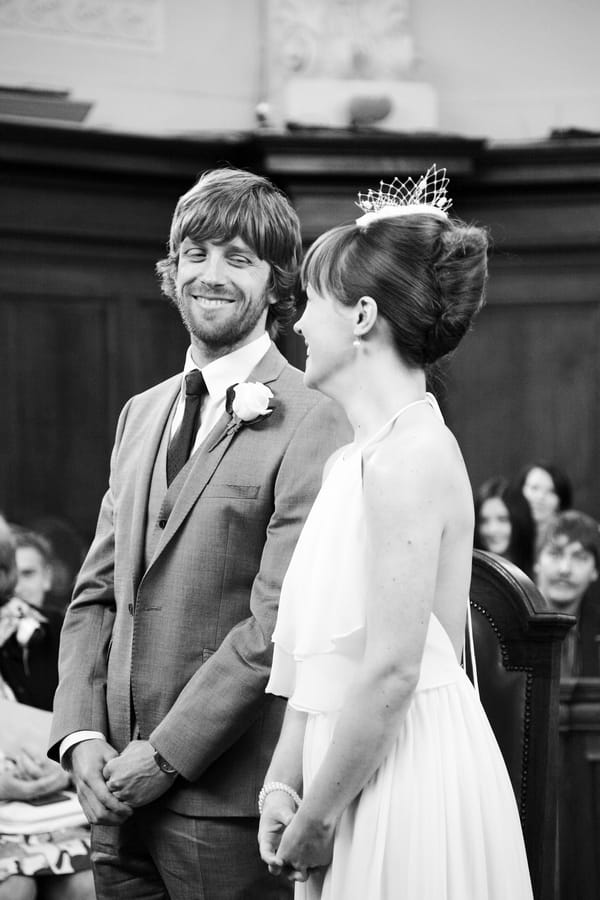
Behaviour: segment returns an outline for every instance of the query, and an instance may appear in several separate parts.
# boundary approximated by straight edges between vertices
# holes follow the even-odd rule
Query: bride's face
[[[309,283],[307,290],[307,303],[303,314],[294,327],[294,331],[304,339],[307,351],[304,381],[309,388],[316,388],[329,395],[335,394],[335,386],[342,372],[355,358],[353,323],[353,308],[344,305],[327,294],[318,294]]]

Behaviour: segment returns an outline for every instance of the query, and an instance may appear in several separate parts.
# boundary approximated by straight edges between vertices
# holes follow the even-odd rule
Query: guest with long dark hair
[[[572,484],[566,473],[553,462],[543,459],[537,459],[525,465],[518,474],[513,485],[517,491],[522,493],[529,504],[536,527],[536,544],[538,551],[540,538],[542,533],[549,523],[558,513],[571,508],[572,504]]]
[[[527,574],[532,576],[535,548],[535,523],[528,502],[520,491],[511,486],[508,480],[502,476],[494,476],[482,483],[475,495],[475,525],[474,544],[475,548],[493,552],[509,560]]]

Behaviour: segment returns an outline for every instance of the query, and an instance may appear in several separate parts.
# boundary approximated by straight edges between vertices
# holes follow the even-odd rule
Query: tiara
[[[390,184],[381,180],[379,190],[369,189],[367,193],[359,193],[357,204],[364,214],[355,220],[357,225],[366,226],[372,221],[379,218],[410,214],[429,213],[444,219],[448,218],[447,211],[452,205],[452,200],[447,197],[447,187],[449,183],[445,168],[438,170],[434,164],[416,182],[410,177],[402,183],[396,176]]]

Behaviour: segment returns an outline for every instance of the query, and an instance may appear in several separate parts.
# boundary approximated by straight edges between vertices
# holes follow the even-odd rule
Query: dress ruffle
[[[364,646],[365,611],[364,602],[366,588],[364,572],[355,551],[356,546],[364,546],[364,524],[356,513],[357,504],[361,503],[360,478],[361,454],[357,447],[350,447],[335,463],[308,517],[283,584],[277,624],[273,637],[275,643],[273,664],[267,691],[288,697],[294,707],[312,711],[338,709],[343,699],[343,686],[350,678]],[[344,510],[338,521],[322,513],[331,508]]]

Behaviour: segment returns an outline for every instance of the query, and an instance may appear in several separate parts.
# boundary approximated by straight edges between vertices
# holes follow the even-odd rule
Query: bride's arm
[[[444,469],[435,440],[426,435],[404,440],[402,447],[388,440],[365,465],[364,489],[370,588],[367,600],[366,654],[357,677],[348,689],[348,700],[342,708],[329,750],[299,810],[281,840],[278,856],[299,872],[329,862],[334,827],[345,807],[354,799],[385,758],[399,732],[418,680],[425,639],[433,602],[444,521],[443,516]]]
[[[302,791],[302,754],[307,715],[288,706],[285,715],[280,736],[274,752],[272,760],[265,778],[265,785],[285,784],[300,796]],[[264,799],[259,828],[259,848],[262,859],[268,864],[271,871],[276,874],[280,871],[281,865],[277,860],[277,852],[283,831],[296,813],[296,804],[291,795],[282,790],[271,790]]]

